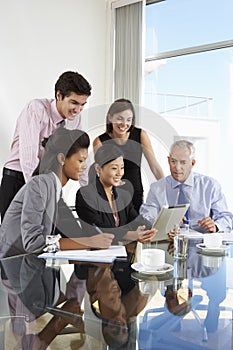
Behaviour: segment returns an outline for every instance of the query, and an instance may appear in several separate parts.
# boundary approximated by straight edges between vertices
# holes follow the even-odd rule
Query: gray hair
[[[195,159],[195,148],[192,142],[185,140],[178,140],[176,141],[171,145],[170,150],[170,154],[172,150],[175,146],[182,148],[186,148],[189,149],[190,153],[190,158],[191,160]]]

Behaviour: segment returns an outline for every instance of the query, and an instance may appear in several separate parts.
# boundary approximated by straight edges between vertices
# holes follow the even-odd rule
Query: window
[[[196,170],[214,177],[219,180],[227,197],[227,201],[231,212],[233,208],[233,188],[230,177],[225,171],[233,150],[232,132],[233,122],[233,25],[231,17],[233,6],[232,0],[217,1],[213,0],[183,0],[176,1],[167,0],[148,5],[146,9],[145,73],[144,78],[144,106],[151,109],[164,117],[168,124],[173,126],[177,133],[182,137],[188,138],[195,143],[197,151],[197,161]],[[156,138],[159,132],[155,127]]]

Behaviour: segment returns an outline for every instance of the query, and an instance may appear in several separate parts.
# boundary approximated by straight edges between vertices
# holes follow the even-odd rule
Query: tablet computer
[[[179,224],[189,207],[189,204],[180,204],[182,205],[170,206],[163,206],[160,211],[157,217],[152,226],[152,228],[154,228],[158,230],[158,231],[155,236],[154,235],[153,241],[165,240],[169,238],[168,234],[174,227],[174,225]]]

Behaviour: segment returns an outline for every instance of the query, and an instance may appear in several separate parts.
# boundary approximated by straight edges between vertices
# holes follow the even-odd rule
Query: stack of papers
[[[117,258],[127,257],[127,253],[125,247],[123,246],[111,246],[107,249],[103,249],[91,250],[90,249],[84,250],[69,250],[59,251],[55,253],[44,253],[38,256],[38,258],[42,258],[47,259],[47,258],[60,259],[72,260],[94,262],[98,262],[111,263]]]

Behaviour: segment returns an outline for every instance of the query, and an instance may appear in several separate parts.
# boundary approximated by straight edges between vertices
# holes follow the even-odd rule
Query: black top
[[[125,187],[131,194],[134,207],[138,212],[143,200],[143,189],[141,175],[142,146],[141,145],[141,129],[134,127],[130,132],[129,137],[126,143],[122,145],[120,145],[106,133],[99,136],[101,143],[113,143],[121,149],[124,156],[124,179],[127,179],[133,185],[128,187],[128,182]],[[132,192],[132,188],[133,186],[133,194]]]

